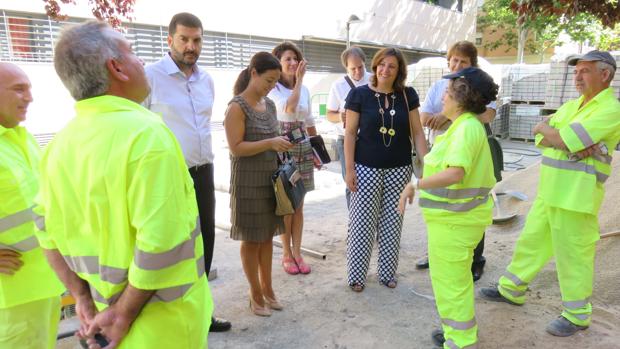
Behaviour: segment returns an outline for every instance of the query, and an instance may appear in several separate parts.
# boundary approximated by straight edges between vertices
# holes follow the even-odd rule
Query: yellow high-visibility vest
[[[48,248],[58,248],[71,269],[90,284],[93,298],[100,309],[114,303],[128,283],[137,288],[147,290],[158,290],[150,301],[170,302],[182,297],[204,274],[204,256],[193,184],[176,139],[158,115],[127,99],[106,95],[83,100],[76,103],[77,116],[50,142],[41,162],[41,200],[35,211],[46,212],[45,229],[37,233],[42,245]]]
[[[611,155],[620,140],[620,103],[615,96],[611,87],[600,92],[585,105],[581,107],[584,97],[569,101],[560,107],[550,120],[549,125],[559,130],[562,139],[570,151],[565,151],[552,148],[543,147],[538,194],[548,205],[568,210],[597,215],[604,196],[604,183],[611,174]],[[578,161],[571,159],[571,154],[598,143],[605,145],[610,154],[604,155],[594,155]],[[542,134],[536,134],[536,145],[539,145],[543,138]]]
[[[420,190],[420,197],[419,202],[426,222],[439,222],[460,225],[489,225],[492,221],[492,212],[493,204],[489,194],[496,181],[494,176],[492,160],[485,129],[474,113],[464,113],[456,119],[444,134],[437,136],[432,149],[424,158],[424,176],[427,177],[451,167],[462,167],[466,173],[460,182],[444,188],[426,189]]]
[[[0,308],[6,308],[60,295],[64,288],[50,267],[35,236],[35,220],[40,221],[40,217],[35,217],[32,210],[34,199],[38,191],[38,163],[40,158],[38,145],[32,136],[23,127],[5,128],[0,125],[0,249],[8,249],[20,252],[23,265],[14,275],[0,274]]]

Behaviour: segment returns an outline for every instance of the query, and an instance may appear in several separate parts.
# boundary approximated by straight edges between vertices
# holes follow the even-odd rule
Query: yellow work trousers
[[[170,302],[152,301],[146,305],[132,325],[130,330],[118,348],[123,349],[143,349],[164,348],[187,349],[200,349],[207,348],[207,340],[213,306],[210,290],[205,275],[192,286],[182,298]]]
[[[428,250],[431,280],[437,308],[442,324],[445,340],[444,348],[474,348],[477,342],[477,326],[475,318],[473,281],[471,271],[473,251],[481,239],[486,226],[472,226],[452,225],[444,223],[431,222],[427,224],[428,236]]]
[[[555,256],[557,273],[561,292],[563,309],[562,316],[577,325],[586,326],[590,325],[592,308],[589,301],[592,291],[596,242],[600,239],[598,221],[595,215],[571,211],[547,205],[542,199],[537,197],[528,215],[525,226],[517,242],[512,260],[505,273],[499,280],[499,291],[505,298],[522,305],[525,301],[525,293],[529,284],[552,257]]]
[[[51,349],[55,348],[59,319],[60,321],[60,296],[53,297],[22,304],[8,308],[0,309],[0,349]]]

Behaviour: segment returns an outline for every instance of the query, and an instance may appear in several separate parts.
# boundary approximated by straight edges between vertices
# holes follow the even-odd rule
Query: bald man
[[[0,63],[0,156],[1,160],[0,165],[0,349],[19,348],[27,349],[55,347],[58,322],[60,318],[60,296],[64,289],[47,262],[35,236],[35,223],[38,219],[32,212],[34,198],[38,191],[38,174],[39,148],[33,137],[19,124],[25,120],[27,109],[32,100],[30,80],[21,69],[11,63]]]

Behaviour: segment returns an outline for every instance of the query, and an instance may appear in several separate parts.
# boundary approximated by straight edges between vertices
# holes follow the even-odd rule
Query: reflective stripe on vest
[[[33,216],[32,207],[19,211],[12,214],[2,218],[0,218],[0,233],[2,233],[16,227],[29,222],[33,220]]]
[[[26,252],[34,249],[38,247],[39,245],[37,238],[33,235],[21,241],[11,244],[1,244],[0,242],[0,249],[9,249],[15,251],[22,252]]]
[[[434,189],[424,189],[424,191],[432,195],[448,199],[466,199],[479,197],[488,195],[492,188],[469,188],[459,189],[437,188]]]
[[[71,270],[77,273],[90,274],[99,274],[100,280],[115,284],[121,284],[127,281],[128,273],[128,269],[118,268],[99,264],[99,260],[98,256],[64,256],[64,258]]]
[[[581,300],[565,302],[562,302],[562,305],[566,308],[572,310],[578,310],[588,305],[589,303],[589,299],[584,299],[586,300]]]
[[[529,284],[523,281],[515,275],[507,270],[506,270],[504,274],[504,276],[511,280],[516,286],[528,285],[526,284]]]
[[[463,203],[451,203],[447,202],[437,201],[427,198],[419,198],[419,205],[424,208],[441,209],[456,212],[464,212],[469,211],[481,205],[485,204],[488,200],[489,196],[488,195],[483,198],[477,198],[467,202]]]
[[[184,296],[187,292],[195,283],[189,283],[191,284],[186,284],[157,290],[148,302],[149,303],[160,302],[171,302]],[[93,300],[105,304],[110,305],[116,302],[123,292],[121,290],[110,297],[106,298],[98,292],[92,285],[90,288]],[[205,274],[204,255],[196,260],[197,273],[199,280]]]
[[[571,123],[569,126],[575,133],[584,146],[586,148],[591,146],[594,145],[594,142],[581,123]]]
[[[43,216],[41,216],[35,213],[33,213],[34,221],[35,225],[39,231],[45,231],[45,217]]]
[[[472,328],[476,326],[476,322],[475,318],[465,322],[452,320],[450,319],[442,318],[442,323],[453,328],[453,329],[460,330],[467,330]]]
[[[600,162],[607,164],[611,164],[613,158],[611,155],[607,154],[602,154],[596,153],[590,156],[592,157]]]
[[[158,270],[163,269],[178,263],[184,260],[194,258],[194,254],[196,238],[200,235],[200,225],[197,223],[195,228],[191,235],[191,238],[179,244],[173,248],[167,251],[158,253],[146,252],[135,248],[134,263],[140,268],[146,270]]]
[[[544,156],[542,158],[542,164],[551,167],[559,169],[575,171],[580,172],[584,172],[588,174],[595,175],[597,182],[604,183],[609,176],[603,173],[596,171],[595,167],[582,162],[577,162],[575,161],[554,159]]]
[[[136,253],[140,252],[142,257],[134,256],[134,261],[139,268],[149,270],[156,270],[165,268],[184,260],[194,258],[194,252],[195,242],[200,233],[200,227],[198,224],[196,228],[192,233],[191,239],[180,244],[171,250],[161,253],[147,253],[136,249]],[[114,284],[121,284],[127,281],[128,273],[128,269],[102,265],[99,262],[99,256],[64,256],[65,260],[72,270],[77,273],[90,274],[99,274],[99,278],[104,281]],[[139,260],[141,264],[136,263]],[[202,267],[204,270],[204,261]]]

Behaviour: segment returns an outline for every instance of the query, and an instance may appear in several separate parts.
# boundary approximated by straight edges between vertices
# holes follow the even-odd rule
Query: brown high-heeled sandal
[[[270,309],[279,311],[283,309],[283,305],[276,299],[270,299],[269,297],[265,296],[264,297],[266,307],[270,308]]]
[[[267,317],[271,316],[271,312],[268,307],[261,306],[255,303],[250,292],[249,299],[249,307],[252,312],[253,313],[258,316],[262,316]]]

